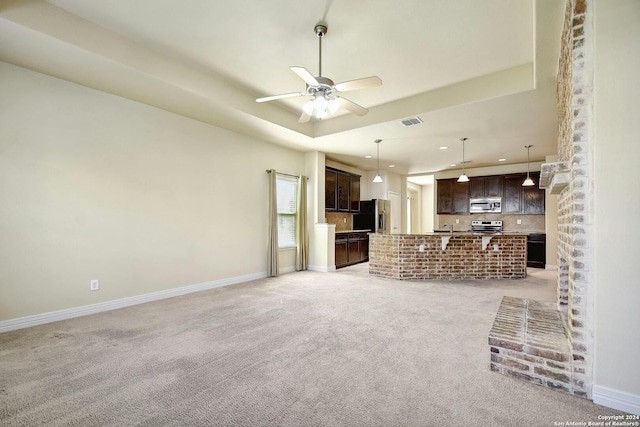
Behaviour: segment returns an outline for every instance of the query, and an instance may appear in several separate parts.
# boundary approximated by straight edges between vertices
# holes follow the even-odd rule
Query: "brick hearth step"
[[[554,304],[505,296],[502,300],[488,339],[491,355],[490,369],[493,371],[550,388],[559,389],[573,394],[569,343],[561,315]]]

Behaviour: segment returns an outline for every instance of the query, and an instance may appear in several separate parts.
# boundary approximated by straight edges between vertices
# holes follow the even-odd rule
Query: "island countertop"
[[[371,233],[369,241],[369,272],[373,275],[403,280],[436,279],[513,279],[526,277],[527,241],[528,233],[516,232],[506,232],[491,234],[453,231],[455,233],[439,232],[423,234],[387,234]]]

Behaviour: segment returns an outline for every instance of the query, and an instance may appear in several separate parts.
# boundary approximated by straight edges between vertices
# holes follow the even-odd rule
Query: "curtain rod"
[[[304,175],[296,175],[288,174],[280,172],[274,171],[278,174],[293,177],[297,178]],[[270,170],[266,170],[267,173],[269,173],[272,171]]]

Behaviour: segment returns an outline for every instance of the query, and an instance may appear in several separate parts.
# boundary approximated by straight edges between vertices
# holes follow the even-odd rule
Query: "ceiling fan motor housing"
[[[331,93],[335,90],[333,86],[334,86],[334,82],[330,79],[325,77],[315,77],[319,84],[318,86],[306,84],[307,89],[307,93],[311,95],[315,95],[321,93],[325,96],[329,95]]]

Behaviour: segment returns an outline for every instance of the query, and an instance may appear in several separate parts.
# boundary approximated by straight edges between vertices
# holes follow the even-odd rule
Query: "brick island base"
[[[369,272],[373,275],[402,280],[443,279],[447,280],[464,279],[517,279],[526,277],[527,239],[526,235],[505,233],[491,236],[482,236],[470,233],[409,235],[370,233],[369,238]]]

